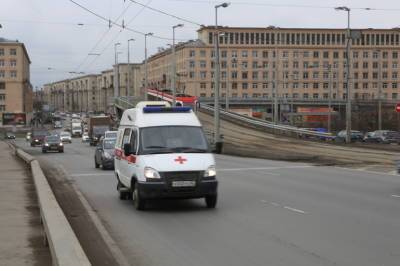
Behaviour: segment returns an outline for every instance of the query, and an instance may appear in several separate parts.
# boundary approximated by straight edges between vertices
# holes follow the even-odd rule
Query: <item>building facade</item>
[[[278,98],[311,99],[343,99],[347,98],[346,61],[346,29],[317,29],[277,28],[273,27],[263,28],[242,28],[220,27],[218,31],[220,54],[220,93],[223,98],[227,92],[230,98],[273,98],[276,92]],[[379,99],[399,99],[399,75],[400,31],[396,29],[362,29],[352,31],[350,61],[351,67],[349,84],[353,99]],[[214,27],[202,27],[198,32],[198,40],[180,44],[176,48],[177,74],[177,91],[203,97],[214,97],[215,62],[214,37],[216,32]],[[172,50],[168,49],[151,56],[148,62],[149,86],[161,89],[170,89],[172,77]]]
[[[116,96],[132,96],[136,97],[140,96],[141,80],[141,64],[117,64],[111,69],[103,71],[99,74],[93,74],[59,81],[43,85],[43,90],[44,94],[43,99],[55,110],[61,111],[82,112],[86,112],[90,111],[97,112],[110,112],[112,107],[115,93],[114,77],[118,66],[119,78],[119,89]],[[127,91],[128,85],[130,89]]]
[[[24,44],[17,41],[13,41],[1,38],[0,39],[0,120],[3,113],[25,113],[27,121],[31,120],[33,108],[33,93],[32,86],[30,82],[30,59]]]

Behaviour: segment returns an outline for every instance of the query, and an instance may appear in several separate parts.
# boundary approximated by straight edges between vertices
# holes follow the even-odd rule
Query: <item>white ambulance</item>
[[[135,108],[126,110],[123,114],[118,131],[118,135],[115,150],[115,172],[118,182],[117,188],[121,199],[132,199],[136,209],[141,210],[145,208],[146,200],[152,199],[173,198],[187,199],[192,198],[204,198],[208,208],[215,208],[217,201],[217,192],[218,182],[216,178],[215,161],[208,144],[200,123],[197,117],[190,107],[171,107],[168,102],[139,102]]]

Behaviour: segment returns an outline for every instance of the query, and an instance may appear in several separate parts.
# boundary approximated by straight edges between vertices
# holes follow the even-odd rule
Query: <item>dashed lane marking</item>
[[[307,212],[299,209],[293,208],[289,206],[285,206],[281,204],[274,202],[269,202],[265,200],[261,200],[261,202],[272,205],[272,206],[277,207],[283,208],[287,210],[301,214],[308,214]]]
[[[396,198],[400,198],[400,195],[391,195],[391,196]]]
[[[306,214],[306,212],[298,209],[287,206],[282,207],[284,208],[291,211],[303,214]]]

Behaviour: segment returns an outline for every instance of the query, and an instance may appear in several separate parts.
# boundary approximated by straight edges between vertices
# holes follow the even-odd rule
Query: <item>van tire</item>
[[[208,208],[212,209],[216,207],[217,201],[217,195],[211,195],[213,196],[209,196],[205,197],[205,200],[207,208]]]
[[[145,208],[145,201],[140,195],[139,191],[138,186],[137,187],[135,183],[133,190],[132,191],[132,196],[133,204],[136,210],[144,210]]]
[[[122,187],[124,187],[122,183],[118,180],[117,189],[119,193],[119,198],[120,200],[124,200],[129,199],[130,196],[129,193],[125,192],[123,192],[119,189]]]

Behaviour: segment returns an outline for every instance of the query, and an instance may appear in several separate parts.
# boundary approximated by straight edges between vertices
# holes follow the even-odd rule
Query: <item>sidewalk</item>
[[[0,239],[0,265],[51,265],[51,258],[49,249],[43,245],[42,229],[35,189],[29,169],[25,164],[12,154],[11,148],[4,142],[0,140]]]

